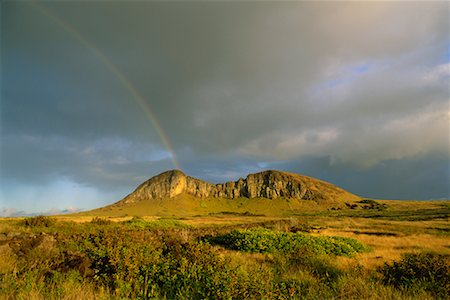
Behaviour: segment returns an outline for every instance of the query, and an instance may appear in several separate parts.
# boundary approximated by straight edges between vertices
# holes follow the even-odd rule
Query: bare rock
[[[357,196],[351,194],[346,191],[331,184],[320,180],[309,177],[291,173],[270,170],[254,174],[249,174],[246,179],[241,179],[225,183],[213,184],[188,176],[178,170],[171,170],[160,174],[143,183],[132,193],[115,205],[120,205],[139,202],[144,200],[173,198],[181,194],[187,194],[199,198],[224,198],[233,199],[242,197],[247,198],[262,198],[273,199],[280,198],[304,200],[309,200],[318,202],[342,198],[357,198]]]

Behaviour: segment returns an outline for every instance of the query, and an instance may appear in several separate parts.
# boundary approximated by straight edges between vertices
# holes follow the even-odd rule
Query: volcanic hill
[[[209,183],[186,175],[180,170],[170,170],[153,177],[141,184],[130,194],[123,199],[111,205],[92,211],[92,213],[111,215],[154,215],[167,216],[198,215],[228,213],[237,213],[275,215],[285,215],[312,209],[317,210],[344,207],[345,203],[358,201],[359,197],[329,183],[306,176],[285,172],[270,170],[254,174],[249,174],[245,179],[241,178],[237,181],[215,184]]]

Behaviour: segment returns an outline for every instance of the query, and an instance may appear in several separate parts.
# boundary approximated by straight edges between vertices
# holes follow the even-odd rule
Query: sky
[[[248,174],[270,169],[299,173],[328,181],[363,197],[382,199],[450,199],[450,99],[449,95],[450,63],[449,2],[254,2],[48,1],[7,1],[1,1],[0,46],[1,90],[0,111],[0,215],[95,208],[118,201],[147,179],[169,169],[182,169],[186,174],[214,183],[235,180]]]

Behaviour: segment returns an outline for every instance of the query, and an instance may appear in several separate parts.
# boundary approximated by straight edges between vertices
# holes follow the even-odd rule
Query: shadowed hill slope
[[[212,184],[186,175],[178,170],[170,170],[153,177],[140,185],[130,194],[116,203],[91,212],[116,214],[120,212],[132,215],[182,215],[203,214],[223,212],[247,212],[257,214],[277,215],[290,213],[307,209],[325,209],[333,207],[342,207],[345,202],[353,202],[361,199],[359,197],[329,183],[306,176],[290,173],[270,170],[254,174],[249,174],[245,179],[217,184]]]

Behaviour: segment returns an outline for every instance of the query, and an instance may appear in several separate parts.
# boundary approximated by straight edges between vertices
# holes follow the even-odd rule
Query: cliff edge
[[[228,199],[243,198],[261,198],[274,199],[281,198],[303,200],[310,200],[318,202],[330,200],[346,200],[360,198],[338,187],[326,182],[306,176],[285,172],[270,170],[248,175],[245,179],[241,178],[239,180],[216,184],[209,183],[186,175],[181,170],[170,170],[153,177],[138,186],[136,190],[115,204],[125,204],[136,203],[147,200],[173,198],[181,194],[185,194],[190,195],[196,198],[224,198]]]

